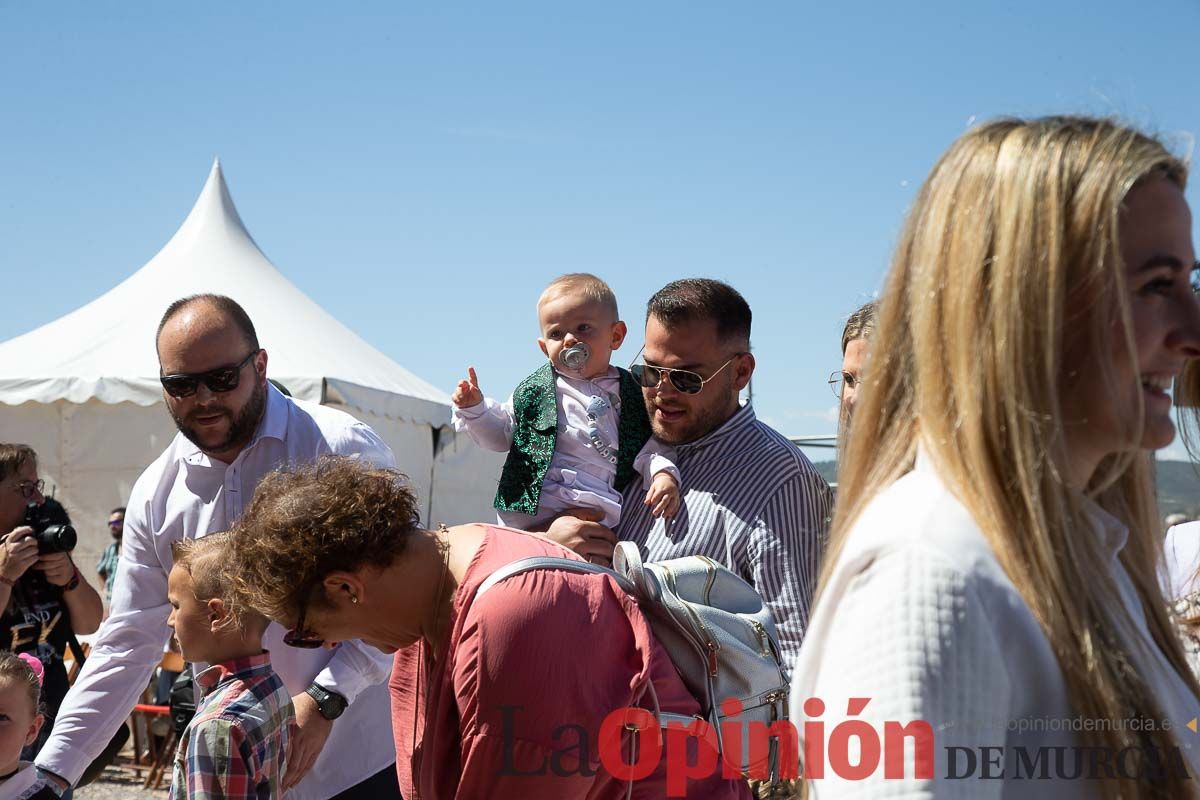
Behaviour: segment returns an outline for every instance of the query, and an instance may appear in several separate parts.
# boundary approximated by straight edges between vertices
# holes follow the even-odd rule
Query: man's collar
[[[285,442],[288,420],[290,412],[288,399],[272,384],[268,381],[267,396],[263,418],[254,435],[242,451],[252,448],[261,438],[273,438]],[[213,461],[191,440],[179,433],[182,442],[181,457],[186,463],[194,465],[211,466]]]
[[[256,441],[262,438],[272,438],[285,442],[289,414],[290,412],[288,399],[272,384],[268,381],[266,407],[263,420],[248,446],[252,446]]]
[[[674,445],[677,449],[687,451],[703,448],[719,442],[756,424],[756,416],[750,403],[745,403],[732,416],[716,428],[698,439],[685,443]]]

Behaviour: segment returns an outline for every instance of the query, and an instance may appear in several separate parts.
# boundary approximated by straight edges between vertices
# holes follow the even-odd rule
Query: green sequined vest
[[[513,395],[514,425],[512,443],[503,468],[494,504],[498,510],[536,514],[543,482],[556,445],[558,418],[556,398],[556,375],[552,365],[548,362],[518,385]],[[620,375],[620,414],[618,426],[619,447],[614,488],[620,493],[635,477],[634,460],[652,434],[640,386],[628,371],[618,368]]]

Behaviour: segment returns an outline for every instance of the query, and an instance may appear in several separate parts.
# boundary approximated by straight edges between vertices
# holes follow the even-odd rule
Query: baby
[[[610,365],[611,356],[626,337],[627,327],[619,318],[615,295],[607,284],[591,274],[575,273],[555,278],[543,292],[537,306],[540,333],[538,343],[548,362],[524,380],[504,405],[483,396],[473,366],[452,395],[454,430],[467,432],[480,447],[508,453],[495,500],[501,524],[527,530],[540,527],[567,509],[585,507],[601,511],[603,524],[614,528],[620,519],[622,492],[640,472],[647,492],[644,501],[656,516],[673,517],[680,504],[679,476],[669,447],[653,439],[640,385],[628,371]]]
[[[261,614],[234,604],[230,577],[226,573],[228,533],[214,533],[199,539],[183,539],[172,544],[174,563],[168,577],[169,624],[185,660],[211,665],[195,674],[196,712],[179,740],[170,795],[171,800],[187,798],[219,798],[251,800],[282,797],[290,726],[295,718],[291,699],[281,679],[272,669],[268,654],[261,645],[268,622]]]
[[[32,763],[19,761],[22,749],[36,740],[44,720],[39,710],[43,665],[35,658],[26,654],[18,654],[0,651],[0,800],[54,800],[60,795],[48,785]]]

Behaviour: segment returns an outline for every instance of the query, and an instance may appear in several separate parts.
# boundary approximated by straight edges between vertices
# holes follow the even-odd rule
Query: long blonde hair
[[[1066,429],[1062,401],[1070,364],[1105,375],[1117,398],[1112,368],[1113,330],[1123,330],[1130,363],[1137,364],[1118,238],[1118,216],[1123,198],[1138,182],[1161,176],[1183,188],[1187,168],[1154,139],[1112,121],[1071,117],[1030,120],[1002,119],[975,128],[958,139],[941,158],[919,192],[899,242],[882,301],[867,374],[839,475],[839,499],[817,603],[857,517],[876,495],[913,467],[918,441],[950,491],[969,509],[1000,563],[1045,632],[1060,665],[1075,713],[1091,719],[1163,718],[1162,711],[1133,666],[1128,648],[1137,646],[1098,537],[1087,520],[1081,498],[1066,485]],[[1087,493],[1131,530],[1120,557],[1134,584],[1155,642],[1193,692],[1200,693],[1171,627],[1156,576],[1161,547],[1148,453],[1133,451],[1105,458]],[[1083,733],[1086,744],[1114,748],[1176,745],[1169,731],[1143,733],[1120,727]],[[1154,788],[1129,780],[1104,784],[1111,797],[1192,796],[1190,782],[1173,778]],[[1142,410],[1129,414],[1130,442],[1139,440]]]

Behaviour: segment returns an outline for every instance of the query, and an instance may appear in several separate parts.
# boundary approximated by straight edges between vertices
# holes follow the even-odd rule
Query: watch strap
[[[318,684],[312,683],[305,692],[317,703],[318,710],[325,719],[332,721],[339,718],[349,704],[345,697]],[[340,705],[336,712],[329,708],[331,701]]]

